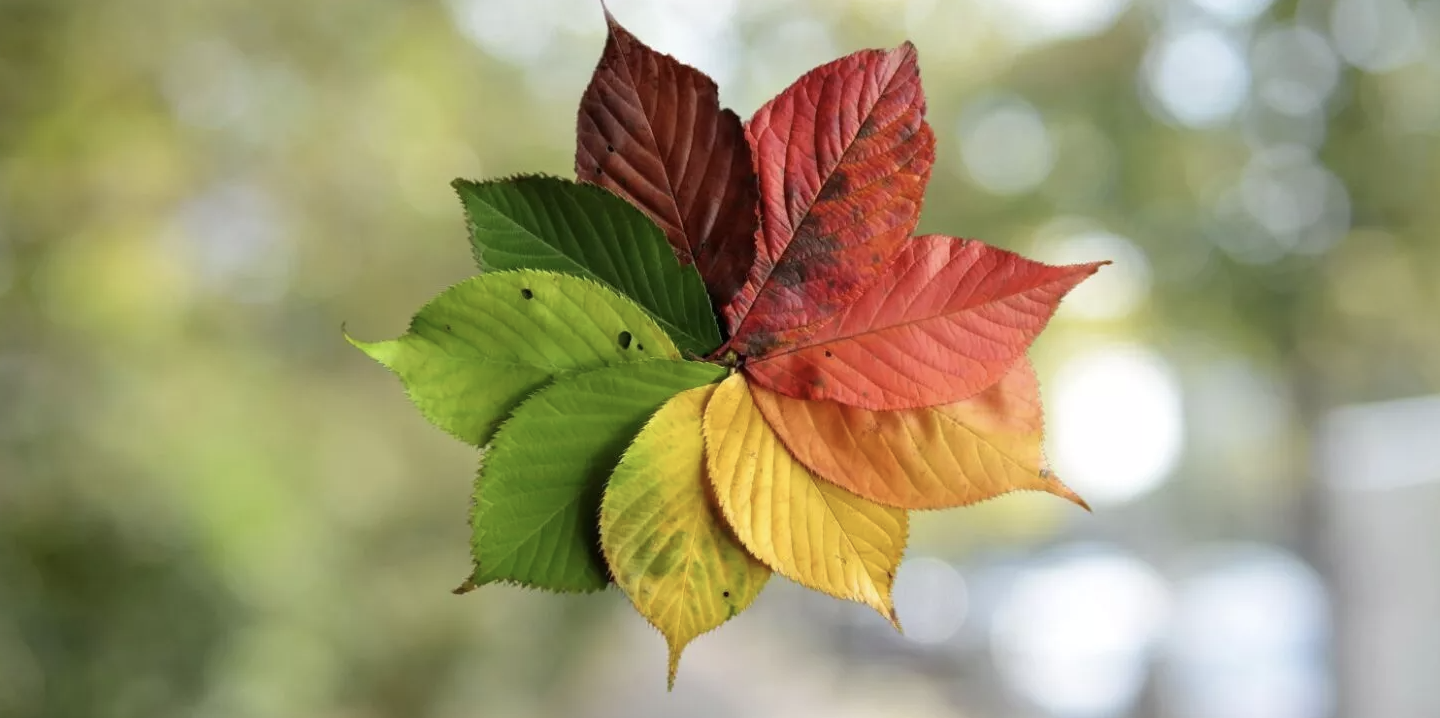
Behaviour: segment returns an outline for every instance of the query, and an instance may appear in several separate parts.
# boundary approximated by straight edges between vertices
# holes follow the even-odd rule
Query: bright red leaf
[[[914,47],[908,43],[892,51],[866,50],[814,69],[758,111],[746,127],[759,181],[762,215],[755,264],[739,296],[723,311],[733,339],[730,346],[742,355],[757,356],[788,347],[855,299],[874,282],[912,232],[918,220],[922,197],[934,160],[934,134],[924,120],[925,104]]]
[[[947,404],[973,396],[997,382],[1024,353],[1049,320],[1063,296],[1105,262],[1052,267],[982,243],[937,235],[915,237],[899,254],[878,283],[801,343],[748,360],[744,369],[756,383],[791,397],[834,401],[871,410],[891,410]]]
[[[663,229],[683,263],[695,263],[716,306],[725,306],[737,293],[755,256],[757,191],[750,153],[739,118],[732,111],[720,108],[716,83],[700,72],[648,47],[620,26],[608,12],[609,36],[600,61],[580,104],[576,164],[577,178],[609,188],[642,210]]]

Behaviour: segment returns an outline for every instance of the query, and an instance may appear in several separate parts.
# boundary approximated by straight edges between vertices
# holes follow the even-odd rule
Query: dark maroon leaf
[[[741,286],[754,259],[757,218],[757,189],[749,150],[739,118],[732,111],[720,108],[716,84],[702,73],[648,47],[624,29],[607,11],[609,35],[604,52],[579,107],[576,176],[616,192],[646,213],[662,228],[682,262],[696,264],[717,307],[729,302]]]

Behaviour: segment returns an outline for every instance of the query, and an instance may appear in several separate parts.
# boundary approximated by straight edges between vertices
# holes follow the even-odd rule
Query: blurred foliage
[[[447,592],[467,574],[465,511],[473,453],[420,420],[391,378],[341,340],[340,325],[367,339],[398,333],[413,308],[473,270],[451,179],[538,171],[570,176],[576,103],[604,39],[598,4],[577,0],[500,4],[486,0],[344,3],[0,0],[0,717],[636,715],[625,707],[648,695],[662,641],[648,633],[640,650],[623,631],[638,623],[615,592],[594,602],[496,587],[459,599]],[[1139,310],[1110,320],[1061,319],[1036,350],[1042,377],[1096,338],[1141,339],[1166,353],[1190,389],[1210,364],[1237,356],[1284,387],[1296,421],[1250,473],[1234,474],[1215,456],[1188,457],[1165,492],[1095,517],[1074,518],[1059,501],[1017,496],[954,515],[917,515],[912,550],[951,558],[1019,551],[1072,536],[1113,538],[1159,557],[1169,548],[1219,536],[1275,540],[1309,554],[1307,438],[1320,409],[1347,402],[1431,393],[1440,389],[1440,201],[1440,55],[1433,46],[1440,13],[1426,14],[1424,60],[1376,73],[1346,67],[1325,105],[1316,157],[1344,186],[1349,211],[1333,246],[1314,253],[1270,251],[1265,229],[1234,207],[1233,190],[1254,154],[1290,131],[1251,101],[1231,121],[1196,129],[1163,117],[1138,78],[1167,22],[1196,8],[1181,0],[1140,2],[1098,36],[1025,46],[1006,35],[1005,3],[871,1],[695,5],[616,0],[611,8],[642,36],[720,76],[723,97],[746,115],[805,69],[850,50],[913,38],[919,47],[940,154],[921,229],[959,233],[1024,251],[1042,245],[1055,217],[1080,216],[1130,240],[1148,257],[1154,285]],[[723,648],[748,682],[729,694],[698,678],[692,704],[707,716],[765,700],[782,712],[787,681],[843,687],[824,611],[792,611],[793,595],[773,588],[772,609]],[[1032,192],[994,193],[966,172],[957,131],[975,104],[998,93],[1025,98],[1040,113],[1054,149],[1053,166]],[[929,681],[886,673],[891,688],[975,714],[1010,714],[973,682],[966,697],[930,693],[953,679],[932,669]],[[1325,22],[1329,0],[1280,1],[1253,26]],[[721,37],[714,54],[683,41]],[[755,662],[773,649],[793,663]],[[537,26],[554,37],[523,45]]]

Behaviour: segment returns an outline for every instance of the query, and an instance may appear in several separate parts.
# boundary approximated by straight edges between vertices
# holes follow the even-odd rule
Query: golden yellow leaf
[[[909,525],[905,511],[879,505],[830,483],[818,480],[789,454],[759,412],[743,375],[736,373],[720,384],[711,399],[704,415],[707,463],[722,513],[742,544],[774,571],[805,586],[836,597],[868,604],[897,626],[891,594],[893,579],[903,552]]]
[[[1052,493],[1088,508],[1082,499],[1045,469],[1043,454],[1043,419],[1038,383],[1029,361],[1023,358],[998,384],[970,399],[942,406],[894,411],[872,411],[833,402],[796,399],[753,385],[753,397],[765,419],[794,456],[819,477],[881,504],[909,509],[934,509],[968,505],[1019,489]]]
[[[701,415],[715,385],[707,385],[679,393],[660,408],[635,438],[609,480],[600,511],[601,546],[616,582],[643,616],[665,636],[669,647],[668,686],[673,687],[681,651],[696,637],[714,629],[752,604],[772,572],[743,549],[730,535],[711,502],[705,470]]]

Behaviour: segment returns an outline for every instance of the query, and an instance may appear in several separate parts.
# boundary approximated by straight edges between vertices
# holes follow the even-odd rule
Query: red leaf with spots
[[[915,237],[899,254],[878,283],[800,343],[749,359],[745,368],[752,381],[795,398],[835,401],[871,410],[892,410],[949,404],[975,395],[999,381],[1045,326],[1065,294],[1105,263],[1052,267],[982,243],[937,235]]]
[[[723,310],[733,338],[730,346],[742,355],[757,356],[789,347],[855,299],[874,282],[909,237],[918,220],[922,196],[934,161],[934,135],[923,117],[925,106],[914,47],[908,43],[892,51],[864,50],[813,70],[755,113],[746,128],[759,182],[761,217],[755,264],[739,296]]]
[[[649,48],[619,25],[606,11],[609,33],[604,52],[579,107],[576,165],[577,178],[609,188],[639,208],[660,226],[683,263],[695,263],[716,306],[725,306],[737,293],[755,257],[757,191],[750,153],[739,118],[732,111],[720,108],[716,84],[701,72]]]

